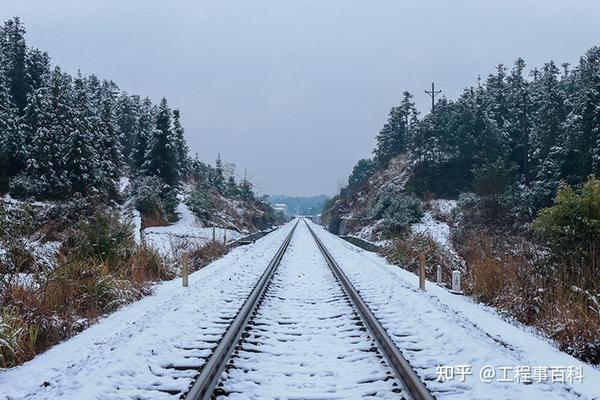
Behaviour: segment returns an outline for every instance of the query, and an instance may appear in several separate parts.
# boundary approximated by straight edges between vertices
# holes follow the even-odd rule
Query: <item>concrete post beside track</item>
[[[183,263],[182,268],[182,286],[184,287],[188,287],[189,264],[189,255],[187,252],[183,254],[183,258],[182,263]]]
[[[424,253],[420,253],[419,273],[419,287],[421,290],[425,290],[425,257]]]

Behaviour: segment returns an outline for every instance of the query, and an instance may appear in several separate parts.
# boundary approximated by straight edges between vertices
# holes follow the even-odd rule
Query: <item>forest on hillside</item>
[[[521,57],[510,66],[499,65],[484,79],[479,78],[456,99],[440,98],[431,112],[421,116],[416,110],[412,94],[405,92],[399,105],[392,108],[383,127],[377,135],[377,143],[371,158],[358,161],[341,192],[328,203],[326,214],[336,230],[340,219],[378,233],[392,242],[385,252],[390,259],[403,266],[415,270],[420,253],[426,253],[430,277],[437,263],[449,270],[459,269],[465,273],[467,292],[479,300],[494,306],[510,317],[534,326],[557,342],[559,347],[587,361],[600,363],[600,185],[600,59],[600,47],[593,47],[584,54],[576,65],[560,64],[550,61],[539,67],[528,68]],[[430,205],[437,199],[450,199],[458,205],[451,215],[438,213],[441,223],[450,225],[453,250],[444,249],[429,238],[411,231],[411,225],[419,222],[425,213],[436,216]]]
[[[391,158],[403,152],[410,152],[418,163],[416,175],[409,184],[417,194],[432,192],[438,196],[455,198],[462,192],[471,191],[483,195],[502,195],[504,203],[522,220],[531,220],[537,210],[550,204],[560,182],[579,184],[592,174],[600,174],[600,46],[589,50],[574,67],[564,63],[559,67],[553,60],[538,68],[527,70],[524,59],[517,59],[510,68],[500,64],[485,80],[479,79],[476,85],[465,89],[457,100],[443,98],[435,104],[435,111],[420,118],[412,100],[413,95],[405,91],[401,104],[391,109],[387,122],[377,136],[377,143],[373,158],[359,161],[349,179],[348,190],[358,188],[375,169],[384,167]]]
[[[199,268],[227,251],[225,229],[240,235],[271,226],[278,217],[264,199],[256,197],[250,181],[236,179],[233,167],[217,156],[214,166],[189,155],[179,110],[171,107],[165,97],[155,104],[149,98],[130,94],[120,89],[114,81],[78,73],[74,77],[52,64],[47,53],[26,45],[24,24],[16,17],[3,23],[0,32],[0,368],[13,366],[31,358],[48,347],[80,331],[107,313],[150,292],[152,282],[173,278],[180,272],[184,253],[191,261],[191,269]],[[223,240],[191,242],[189,235],[174,235],[164,246],[173,249],[165,255],[145,241],[145,228],[166,227],[182,218],[180,210],[191,212],[188,221],[197,229],[218,226],[223,234]]]
[[[220,156],[214,166],[202,162],[196,157],[190,157],[184,135],[180,111],[170,107],[165,97],[156,105],[148,98],[123,92],[113,81],[79,73],[74,77],[62,71],[59,66],[52,66],[48,54],[26,45],[24,26],[17,17],[5,22],[0,31],[0,193],[9,193],[13,198],[43,200],[66,200],[75,197],[93,197],[100,201],[117,200],[119,178],[128,177],[133,179],[133,190],[141,212],[163,220],[172,220],[182,183],[189,183],[198,189],[190,200],[201,219],[207,220],[212,205],[198,193],[211,191],[228,198],[257,203],[267,212],[266,203],[255,198],[251,183],[246,180],[236,181],[233,171],[225,171]],[[156,198],[146,198],[151,193]]]

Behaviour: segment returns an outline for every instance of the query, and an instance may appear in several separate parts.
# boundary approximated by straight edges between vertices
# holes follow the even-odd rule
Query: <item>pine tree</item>
[[[168,106],[166,98],[162,98],[158,110],[156,118],[156,129],[148,144],[148,148],[145,154],[144,161],[142,168],[142,173],[149,176],[156,176],[162,179],[164,183],[174,188],[179,186],[179,181],[178,152],[176,146],[176,139],[173,132],[172,125],[172,113]]]
[[[360,159],[357,163],[353,168],[352,172],[348,180],[348,187],[352,190],[360,189],[367,181],[372,174],[375,168],[374,162],[370,159]]]
[[[244,178],[240,185],[240,199],[247,202],[255,200],[255,196],[252,189],[252,184],[248,181],[246,177],[244,177]]]
[[[510,75],[507,79],[509,87],[508,104],[508,108],[510,115],[510,120],[508,126],[508,147],[510,150],[510,161],[516,163],[519,167],[519,172],[523,178],[524,183],[528,186],[530,179],[530,168],[529,164],[530,152],[530,110],[532,106],[529,91],[529,84],[523,75],[526,65],[523,59],[520,58],[516,60]]]
[[[531,88],[533,102],[535,106],[535,111],[532,117],[531,144],[531,156],[532,166],[535,171],[537,180],[546,182],[553,181],[547,194],[549,200],[555,191],[560,179],[561,164],[564,159],[562,154],[563,126],[565,118],[565,101],[559,80],[559,70],[554,63],[550,62],[544,66],[539,78]]]
[[[508,91],[506,79],[507,68],[501,64],[496,67],[496,73],[489,75],[485,83],[486,93],[486,107],[489,114],[496,123],[499,129],[503,129],[507,122],[508,109],[507,104],[507,93]]]
[[[7,190],[8,180],[24,168],[24,143],[20,143],[21,136],[18,128],[17,115],[16,109],[11,100],[10,94],[10,90],[4,69],[4,63],[0,57],[0,192]]]
[[[410,137],[409,129],[416,120],[417,113],[413,102],[412,101],[413,96],[408,92],[404,92],[402,101],[400,105],[391,109],[386,123],[377,137],[377,146],[374,152],[376,161],[381,165],[385,165],[391,158],[403,151],[406,150]]]
[[[103,186],[111,197],[116,193],[117,189],[116,185],[118,180],[122,174],[123,162],[120,137],[117,127],[114,114],[116,99],[116,95],[118,88],[111,82],[103,81],[100,91],[100,123],[99,127],[101,136],[99,143],[101,143],[100,156],[101,154],[100,171]]]
[[[239,188],[236,181],[235,182],[235,177],[232,175],[230,175],[227,181],[226,188],[226,196],[229,198],[236,198],[240,193]]]
[[[176,142],[175,144],[178,156],[178,167],[181,175],[186,175],[188,167],[188,148],[185,139],[184,130],[181,124],[180,119],[180,111],[177,109],[173,109],[173,133],[175,137]]]
[[[27,82],[27,68],[26,64],[27,50],[24,36],[25,30],[18,17],[16,17],[5,22],[0,32],[0,49],[3,54],[2,58],[5,65],[8,82],[12,100],[21,116],[27,104],[27,97],[31,92],[31,88]]]
[[[149,98],[145,98],[141,104],[137,126],[133,138],[134,142],[133,142],[129,158],[129,163],[135,172],[142,171],[150,140],[155,135],[156,127],[156,110]]]
[[[123,158],[131,165],[132,155],[133,149],[135,145],[137,134],[139,130],[139,124],[141,108],[141,100],[139,96],[130,96],[126,93],[121,93],[117,101],[116,110],[116,121],[120,135],[121,145]]]
[[[578,92],[574,102],[574,115],[570,123],[570,128],[577,137],[577,147],[580,151],[579,160],[579,168],[582,178],[592,173],[600,176],[600,47],[596,46],[586,52],[585,56],[581,58],[577,71],[578,87]]]
[[[66,154],[65,154],[67,174],[71,185],[71,189],[73,193],[78,193],[85,195],[96,193],[98,188],[98,182],[100,171],[100,156],[97,151],[95,144],[96,137],[93,124],[95,120],[90,106],[86,89],[85,84],[82,78],[78,77],[74,82],[74,91],[75,98],[73,127],[74,129],[70,136],[66,146]]]
[[[215,163],[215,167],[212,176],[211,184],[221,194],[225,193],[225,179],[222,162],[220,155],[219,153]]]
[[[35,93],[38,99],[30,110],[28,105],[24,120],[30,130],[26,136],[31,138],[31,143],[27,168],[27,176],[31,182],[39,182],[31,186],[38,198],[62,198],[69,192],[70,183],[65,170],[64,159],[65,145],[73,129],[73,102],[72,79],[69,75],[62,72],[59,67],[55,67],[47,78],[46,88],[38,89]]]
[[[32,141],[29,152],[29,158],[26,171],[26,175],[29,179],[29,188],[30,194],[38,198],[58,198],[65,195],[64,191],[69,185],[65,180],[62,158],[63,145],[65,137],[53,122],[55,117],[52,113],[51,96],[44,90],[42,89],[37,91],[35,95],[39,100],[30,103],[35,110],[31,110],[40,114],[36,118],[41,122],[33,134]]]
[[[37,49],[28,49],[26,55],[26,68],[27,72],[26,77],[26,81],[27,87],[31,89],[32,92],[43,87],[46,83],[51,70],[50,65],[50,59],[46,52],[43,52]]]

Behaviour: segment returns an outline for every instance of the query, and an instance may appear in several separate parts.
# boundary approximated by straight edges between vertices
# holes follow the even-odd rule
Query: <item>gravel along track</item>
[[[300,223],[248,329],[230,362],[216,391],[220,396],[232,398],[259,398],[338,399],[371,397],[378,398],[402,398],[401,385],[393,375],[390,368],[366,330],[340,285],[331,272],[305,224]]]

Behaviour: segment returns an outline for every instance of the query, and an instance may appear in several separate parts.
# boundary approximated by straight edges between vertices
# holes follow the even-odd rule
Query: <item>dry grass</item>
[[[436,280],[437,276],[437,267],[439,264],[442,268],[442,281],[448,283],[451,281],[451,270],[461,269],[458,259],[443,248],[429,236],[423,233],[411,234],[394,239],[393,245],[386,251],[385,256],[389,261],[402,267],[414,273],[418,273],[421,253],[425,256],[426,275],[429,280]]]
[[[169,225],[169,222],[162,213],[156,212],[154,213],[146,213],[142,215],[142,222],[141,226],[143,230],[144,229],[150,227],[156,227],[165,226]]]
[[[35,345],[38,335],[37,327],[26,323],[12,307],[3,307],[0,311],[0,366],[5,366],[14,365],[31,358],[35,355]]]
[[[121,222],[117,213],[100,212],[63,231],[64,241],[54,268],[48,269],[37,268],[34,259],[16,244],[10,254],[9,263],[0,269],[3,278],[0,283],[0,368],[12,367],[30,359],[55,344],[81,331],[104,315],[149,293],[150,283],[174,278],[182,256],[189,250],[189,243],[181,249],[173,260],[164,260],[155,249],[135,244],[131,233],[132,227]],[[221,242],[211,242],[190,252],[193,268],[197,269],[220,257],[228,251]],[[25,283],[17,278],[17,273],[35,271]],[[50,230],[43,229],[41,236],[50,235]],[[149,221],[154,224],[164,221]]]
[[[560,349],[585,361],[596,364],[600,363],[600,294],[594,295],[577,288],[584,285],[567,284],[553,276],[554,271],[561,268],[549,266],[548,255],[527,238],[477,229],[464,230],[453,236],[455,248],[466,264],[463,286],[464,291],[478,300],[496,308],[500,313],[539,330],[542,334],[555,341]],[[412,234],[394,240],[393,245],[385,254],[390,261],[417,274],[420,254],[424,254],[426,259],[426,272],[428,279],[436,279],[436,265],[442,265],[444,283],[450,282],[450,270],[463,268],[455,257],[426,235]]]
[[[197,270],[207,265],[211,262],[221,257],[228,252],[228,248],[219,241],[210,241],[204,245],[190,252],[190,259],[194,270]]]
[[[547,261],[540,249],[523,237],[514,237],[477,231],[462,236],[458,248],[468,267],[468,271],[465,282],[465,291],[481,301],[497,308],[500,312],[521,322],[535,327],[548,337],[554,340],[561,350],[581,359],[595,364],[600,363],[600,314],[590,295],[558,279],[554,279],[549,275]]]
[[[102,213],[83,221],[69,232],[69,238],[64,242],[54,268],[45,270],[39,269],[25,283],[15,277],[20,270],[4,273],[0,293],[0,368],[11,367],[32,358],[36,354],[82,330],[102,316],[115,310],[122,305],[133,301],[149,293],[150,282],[173,278],[175,274],[155,250],[136,245],[131,234],[131,227],[120,222],[118,214]],[[25,257],[12,257],[15,261]]]

